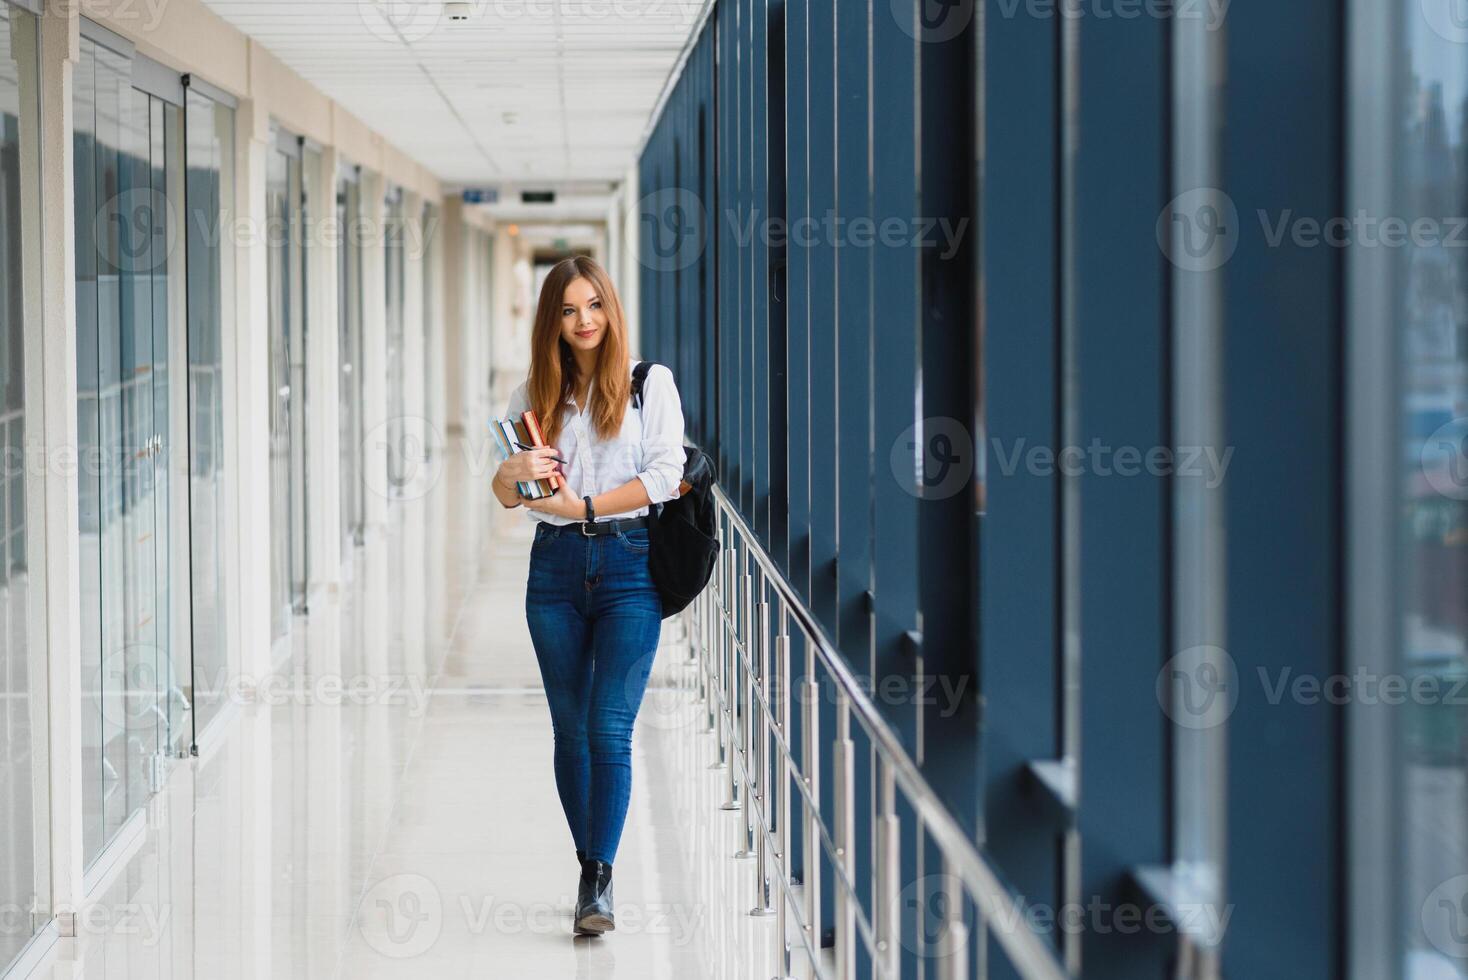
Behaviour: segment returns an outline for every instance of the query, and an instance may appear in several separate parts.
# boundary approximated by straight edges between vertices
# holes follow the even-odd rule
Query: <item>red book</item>
[[[542,432],[535,413],[531,410],[527,410],[522,415],[522,421],[530,437],[532,445],[538,448],[546,446]],[[561,476],[554,474],[548,478],[552,490],[559,488],[563,481]]]

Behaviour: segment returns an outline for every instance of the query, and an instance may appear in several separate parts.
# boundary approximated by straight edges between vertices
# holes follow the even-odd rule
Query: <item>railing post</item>
[[[733,810],[741,808],[740,795],[736,773],[736,760],[739,750],[736,737],[737,699],[735,695],[739,681],[737,567],[738,541],[731,534],[726,555],[726,579],[727,587],[723,618],[725,635],[724,678],[721,688],[724,700],[721,727],[725,734],[726,798],[720,809]]]
[[[890,766],[880,761],[876,763],[879,792],[876,834],[876,853],[873,888],[873,903],[878,973],[894,978],[899,976],[901,927],[898,886],[902,879],[900,823],[895,811],[895,780]]]
[[[775,894],[776,928],[776,965],[775,980],[783,980],[791,975],[790,952],[787,933],[787,890],[791,879],[789,863],[790,775],[790,758],[788,754],[790,719],[789,684],[790,680],[787,611],[785,603],[776,593],[777,624],[774,642],[774,672],[772,708],[775,730],[779,733],[783,747],[775,763],[776,772],[773,808],[776,829],[774,851],[774,873],[780,876],[780,886]]]
[[[850,711],[847,691],[837,688],[836,737],[833,744],[834,836],[837,864],[845,873],[834,881],[836,913],[835,932],[835,949],[836,975],[839,980],[851,980],[854,976],[856,939],[854,897],[845,883],[854,873],[854,752],[850,732]]]
[[[770,613],[766,580],[762,572],[759,579],[755,620],[759,631],[756,665],[758,686],[762,702],[768,710],[752,711],[752,718],[757,717],[757,734],[754,747],[757,760],[757,780],[754,787],[756,821],[754,827],[755,841],[757,906],[750,911],[753,916],[773,916],[769,870],[769,835],[765,832],[774,826],[774,814],[771,806],[770,783],[770,728],[774,721],[769,659]]]
[[[963,920],[964,892],[948,858],[945,857],[942,876],[943,898],[940,906],[944,916],[937,940],[939,980],[968,980],[968,930]]]
[[[740,685],[742,712],[740,719],[742,767],[744,786],[741,814],[742,829],[741,846],[735,857],[746,858],[755,857],[752,807],[754,794],[760,791],[761,778],[757,773],[757,748],[754,737],[755,709],[754,689],[757,679],[753,673],[758,663],[757,647],[761,644],[755,639],[755,607],[754,580],[749,561],[749,542],[745,543],[742,571],[743,592],[741,596],[743,652],[740,662],[743,672]]]
[[[821,897],[820,853],[821,849],[821,824],[819,810],[820,791],[819,712],[820,687],[815,670],[816,658],[811,637],[803,633],[805,660],[805,679],[802,683],[802,771],[807,793],[802,800],[804,846],[803,851],[806,944],[812,949],[820,949]]]
[[[715,731],[718,749],[717,757],[710,767],[714,769],[723,768],[728,765],[727,729],[723,722],[725,707],[724,691],[726,687],[727,649],[729,642],[729,632],[724,615],[724,610],[729,600],[729,552],[724,546],[729,532],[722,516],[719,522],[720,556],[716,570],[717,602],[711,604],[711,625],[715,632],[715,652],[710,717]]]

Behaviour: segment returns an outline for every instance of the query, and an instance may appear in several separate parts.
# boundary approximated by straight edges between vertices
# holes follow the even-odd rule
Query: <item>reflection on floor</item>
[[[718,810],[723,781],[709,766],[716,749],[688,692],[691,673],[670,621],[634,740],[634,795],[616,870],[618,930],[602,939],[572,939],[570,924],[577,868],[552,781],[550,725],[522,612],[529,533],[524,517],[499,511],[466,470],[477,457],[451,446],[441,479],[429,492],[392,504],[390,525],[357,553],[354,578],[339,594],[314,601],[310,618],[297,621],[291,658],[251,701],[223,718],[224,730],[197,760],[176,765],[166,789],[150,802],[145,842],[101,902],[79,917],[80,939],[62,942],[43,975],[59,978],[436,978],[770,977],[774,975],[772,919],[751,917],[753,864],[734,858],[736,813]]]

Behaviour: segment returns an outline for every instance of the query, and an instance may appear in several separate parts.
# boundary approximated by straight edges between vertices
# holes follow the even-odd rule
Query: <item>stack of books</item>
[[[510,455],[526,451],[526,447],[538,448],[545,446],[543,434],[534,412],[526,410],[518,419],[495,419],[490,421],[490,428],[502,456],[507,459]],[[554,474],[547,478],[530,482],[520,481],[517,486],[521,496],[532,499],[552,496],[561,485],[562,477]]]

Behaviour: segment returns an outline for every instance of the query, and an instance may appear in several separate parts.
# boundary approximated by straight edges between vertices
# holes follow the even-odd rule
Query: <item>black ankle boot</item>
[[[600,860],[590,859],[584,863],[580,883],[574,928],[578,934],[597,935],[614,930],[614,923],[611,876],[613,866]]]

